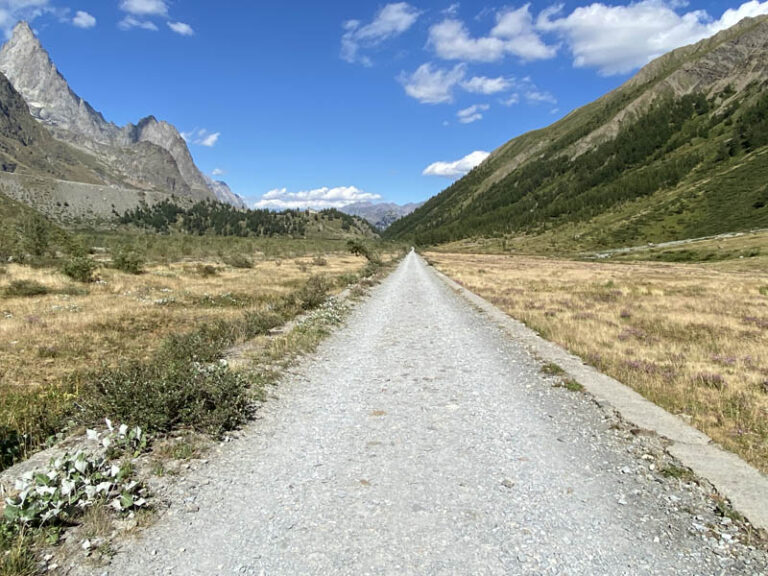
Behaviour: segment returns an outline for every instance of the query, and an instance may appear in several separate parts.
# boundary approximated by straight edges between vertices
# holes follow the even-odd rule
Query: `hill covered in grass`
[[[590,249],[648,242],[660,242],[732,231],[768,227],[768,17],[748,19],[706,40],[674,51],[654,61],[618,89],[573,112],[552,126],[517,137],[493,152],[485,162],[411,214],[393,224],[385,235],[429,245],[476,237],[540,237],[541,244],[560,249]]]

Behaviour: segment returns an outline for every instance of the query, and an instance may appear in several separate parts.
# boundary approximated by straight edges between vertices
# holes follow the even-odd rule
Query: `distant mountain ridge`
[[[344,213],[363,218],[380,230],[384,230],[397,220],[409,214],[422,205],[424,203],[408,203],[404,205],[399,205],[395,203],[386,203],[357,202],[339,209]]]
[[[44,125],[57,140],[68,143],[91,155],[99,162],[108,167],[103,178],[105,184],[122,186],[144,190],[164,191],[187,199],[222,201],[243,209],[246,205],[236,194],[222,193],[223,187],[211,183],[196,166],[185,141],[175,127],[152,116],[145,117],[137,123],[120,127],[108,121],[86,101],[72,90],[26,22],[19,22],[14,28],[12,37],[0,48],[0,70],[22,96],[28,105],[30,114]]]
[[[731,28],[695,44],[677,49],[651,62],[620,87],[545,128],[526,133],[502,145],[472,171],[387,230],[387,236],[431,244],[480,237],[524,238],[548,249],[588,249],[674,240],[768,226],[768,16],[744,19]]]

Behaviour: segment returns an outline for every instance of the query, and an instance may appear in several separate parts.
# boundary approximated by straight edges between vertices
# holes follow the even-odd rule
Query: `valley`
[[[428,141],[415,121],[392,142],[371,140],[358,113],[373,110],[394,127],[412,112],[404,105],[380,114],[376,102],[314,84],[342,74],[319,66],[303,74],[246,50],[197,52],[200,70],[216,60],[215,72],[169,98],[155,87],[188,71],[162,67],[179,58],[190,71],[197,33],[190,24],[170,19],[170,2],[119,2],[121,43],[133,32],[190,41],[152,54],[151,83],[127,79],[141,103],[109,119],[73,89],[43,44],[47,28],[6,21],[0,64],[0,576],[174,574],[666,574],[762,576],[768,573],[768,11],[759,1],[733,22],[632,66],[620,85],[547,126],[523,132],[495,149],[421,167],[421,177],[450,176],[448,187],[423,202],[385,184],[415,165],[399,147]],[[378,67],[366,56],[434,12],[397,2],[381,8],[376,26],[344,21],[341,60],[368,75],[384,69],[412,99],[431,106],[471,97],[475,103],[444,118],[433,152],[451,149],[459,127],[461,148],[488,144],[476,124],[502,107],[510,119],[517,104],[560,117],[557,99],[527,76],[470,76],[468,65],[529,64],[512,35],[546,60],[571,38],[561,31],[557,47],[534,43],[561,10],[494,10],[490,37],[472,39],[456,16],[458,4],[441,11],[422,47],[453,66],[424,63],[413,73]],[[186,109],[198,91],[210,94],[204,112],[241,139],[214,151],[220,135]],[[67,22],[69,11],[44,2],[29,17]],[[447,25],[470,55],[460,59],[440,42]],[[149,102],[185,120],[176,126],[151,112],[134,114]],[[240,92],[238,83],[272,73],[271,82]],[[97,18],[80,10],[72,27],[95,28]],[[379,190],[362,190],[346,178],[376,179]],[[229,187],[228,163],[236,158],[242,170]],[[78,64],[60,37],[57,46],[68,65]],[[287,95],[283,90],[300,80],[313,83]],[[75,65],[73,83],[89,84]]]

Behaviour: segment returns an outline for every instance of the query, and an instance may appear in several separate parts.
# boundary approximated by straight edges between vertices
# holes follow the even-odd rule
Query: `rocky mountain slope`
[[[343,213],[363,218],[380,230],[386,229],[395,221],[412,212],[423,203],[410,203],[403,205],[399,205],[395,203],[384,203],[356,202],[340,209]]]
[[[215,180],[206,176],[206,184],[213,192],[218,200],[223,203],[228,204],[240,209],[246,209],[247,207],[245,200],[240,196],[234,193],[227,184],[226,182],[219,180]]]
[[[650,63],[621,87],[570,114],[551,126],[516,137],[493,152],[486,161],[410,215],[394,223],[387,232],[390,237],[410,238],[423,243],[438,243],[479,236],[541,238],[541,244],[571,248],[600,247],[678,239],[768,226],[768,16],[745,20],[711,38],[673,51]]]
[[[184,140],[176,128],[149,115],[135,124],[120,127],[108,121],[87,102],[72,90],[26,22],[20,22],[14,29],[12,36],[0,50],[0,70],[26,101],[31,115],[45,126],[56,140],[70,144],[89,156],[92,163],[102,164],[107,168],[100,183],[147,191],[161,191],[192,200],[218,200],[232,202],[240,208],[243,203],[232,194],[216,195],[221,186],[213,186],[197,167]]]

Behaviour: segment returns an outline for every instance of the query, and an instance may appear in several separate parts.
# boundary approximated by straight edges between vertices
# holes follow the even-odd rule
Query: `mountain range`
[[[26,22],[19,22],[14,28],[12,36],[0,50],[0,89],[4,95],[2,111],[6,125],[15,126],[15,130],[3,131],[1,189],[11,196],[36,206],[54,216],[102,216],[124,211],[141,203],[173,198],[183,203],[204,200],[221,201],[243,209],[246,203],[224,183],[211,180],[198,169],[181,134],[174,126],[150,116],[122,127],[108,121],[86,101],[72,90]],[[47,158],[54,158],[53,166],[48,166]],[[34,149],[27,149],[30,142],[34,142]]]
[[[483,163],[409,215],[391,225],[385,235],[428,245],[489,236],[553,251],[587,249],[674,240],[719,233],[768,227],[768,16],[744,20],[706,40],[673,51],[649,63],[619,88],[565,116],[551,126],[521,135],[496,149]]]
[[[375,227],[380,230],[384,230],[397,220],[409,214],[422,205],[424,203],[410,203],[403,205],[383,202],[379,203],[365,202],[356,202],[339,209],[340,211],[353,216],[357,216],[366,220]]]

